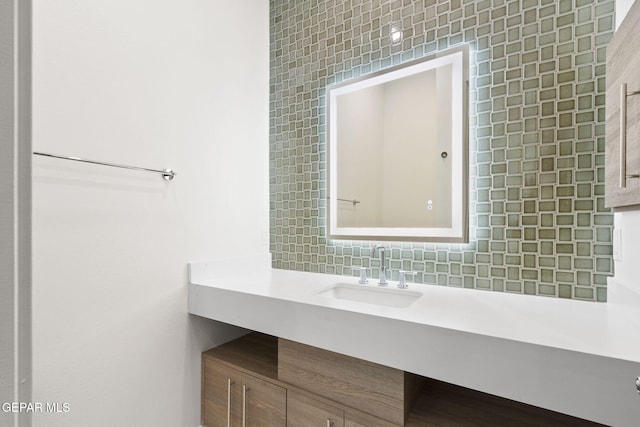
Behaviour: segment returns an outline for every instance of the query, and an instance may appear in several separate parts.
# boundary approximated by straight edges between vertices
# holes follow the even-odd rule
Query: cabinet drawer
[[[295,392],[289,391],[287,399],[287,427],[344,427],[344,410],[336,408]]]

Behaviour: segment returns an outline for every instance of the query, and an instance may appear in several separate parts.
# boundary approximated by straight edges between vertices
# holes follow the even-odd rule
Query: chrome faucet
[[[380,257],[379,278],[379,286],[387,286],[388,284],[386,276],[385,255],[385,248],[381,245],[374,245],[372,252],[372,256],[375,257],[376,252],[379,248],[380,253]]]

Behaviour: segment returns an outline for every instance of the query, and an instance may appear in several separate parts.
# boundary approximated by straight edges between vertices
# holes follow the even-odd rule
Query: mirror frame
[[[469,108],[469,49],[467,45],[464,45],[442,51],[414,60],[359,77],[328,86],[326,94],[326,105],[327,117],[326,126],[328,161],[327,168],[327,183],[328,187],[327,202],[328,238],[342,240],[370,240],[467,243],[469,231],[468,210]],[[452,160],[452,224],[451,228],[385,227],[338,227],[337,222],[337,131],[337,112],[336,99],[339,95],[433,69],[448,64],[452,64],[453,84],[452,93],[454,101],[452,107],[454,112],[458,109],[462,114],[452,114],[452,144],[450,156]]]

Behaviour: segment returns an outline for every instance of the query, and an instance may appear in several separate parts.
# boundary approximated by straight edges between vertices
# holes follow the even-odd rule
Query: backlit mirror
[[[327,93],[328,115],[329,190],[328,195],[329,238],[339,239],[451,242],[466,242],[468,238],[467,189],[468,147],[468,48],[464,46],[439,53],[369,75],[330,86]]]

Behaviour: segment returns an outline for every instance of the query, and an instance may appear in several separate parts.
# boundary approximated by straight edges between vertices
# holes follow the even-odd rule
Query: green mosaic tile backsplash
[[[326,175],[325,93],[328,85],[362,75],[464,43],[470,46],[471,77],[470,88],[470,244],[390,243],[392,278],[396,281],[399,269],[416,271],[415,282],[498,291],[599,301],[606,301],[606,278],[613,273],[612,248],[613,213],[604,208],[604,145],[605,49],[614,29],[614,0],[575,0],[271,0],[271,30],[270,125],[270,219],[271,249],[274,268],[351,275],[353,266],[371,267],[370,276],[377,277],[378,260],[371,259],[371,242],[327,240],[326,235]],[[393,44],[389,36],[392,25],[402,27],[402,41]]]

